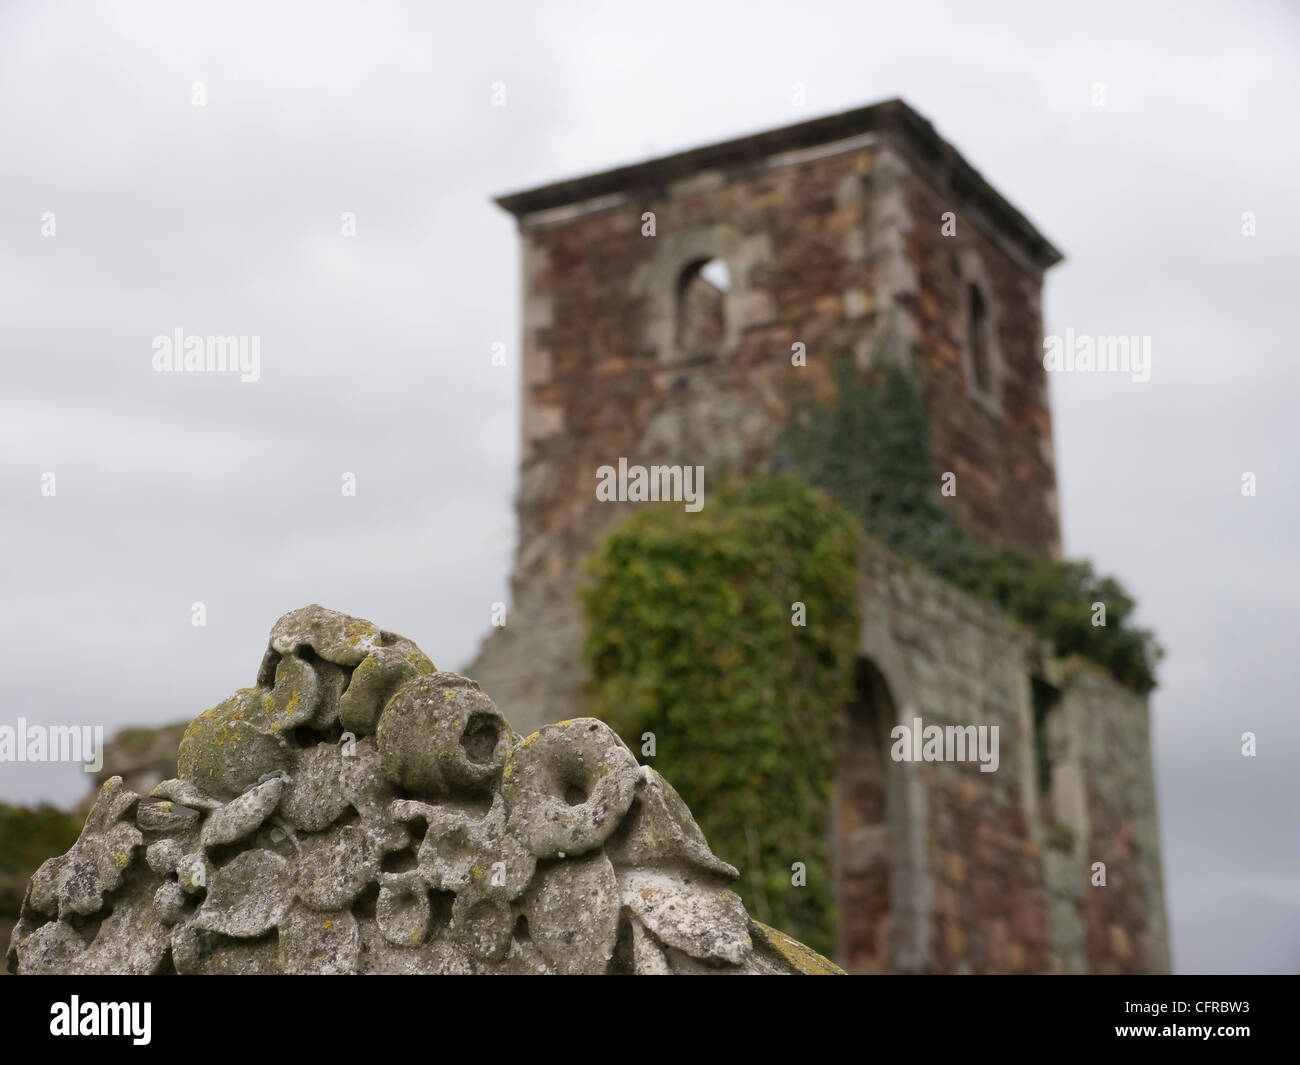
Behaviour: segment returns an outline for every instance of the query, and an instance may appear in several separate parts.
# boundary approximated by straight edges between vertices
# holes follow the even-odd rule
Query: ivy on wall
[[[586,660],[592,713],[602,718],[677,788],[701,824],[715,852],[744,871],[738,887],[750,912],[824,952],[834,951],[835,916],[830,873],[830,805],[835,761],[852,687],[858,634],[857,539],[861,528],[959,587],[1003,609],[1046,638],[1063,654],[1078,653],[1108,668],[1121,683],[1144,695],[1153,688],[1160,650],[1151,633],[1133,624],[1134,601],[1116,580],[1096,575],[1087,561],[1057,562],[1008,547],[982,544],[961,528],[943,503],[931,460],[928,426],[915,384],[903,370],[890,366],[863,373],[847,362],[839,368],[837,397],[833,405],[801,404],[780,447],[800,477],[766,476],[724,488],[697,514],[666,506],[640,512],[608,537],[585,567],[592,579],[582,592],[587,624]],[[1093,626],[1094,602],[1106,603],[1106,626]],[[806,866],[806,887],[792,885],[793,863]],[[796,603],[803,603],[806,625],[794,625]],[[644,749],[646,733],[653,734],[654,755]]]
[[[676,788],[695,813],[715,853],[744,871],[738,889],[751,913],[824,952],[832,952],[834,919],[828,850],[833,765],[845,706],[850,699],[858,627],[856,571],[857,529],[849,517],[822,494],[790,478],[767,476],[721,491],[697,514],[670,507],[643,511],[614,532],[586,565],[593,580],[583,593],[587,620],[586,658],[591,686],[591,712],[605,720]],[[804,863],[806,886],[794,886],[796,862]],[[645,755],[644,734],[653,733],[655,754]]]
[[[1134,624],[1135,601],[1116,579],[1096,574],[1088,561],[1055,561],[1014,547],[983,545],[961,527],[943,503],[931,458],[928,425],[914,379],[892,363],[862,373],[847,359],[837,367],[837,396],[830,408],[804,400],[786,432],[782,447],[803,478],[838,500],[860,524],[898,553],[915,559],[954,584],[1005,611],[1048,640],[1063,654],[1079,654],[1108,669],[1120,683],[1143,695],[1156,686],[1155,668],[1163,653],[1151,632]],[[1105,604],[1105,625],[1094,625],[1094,603]]]

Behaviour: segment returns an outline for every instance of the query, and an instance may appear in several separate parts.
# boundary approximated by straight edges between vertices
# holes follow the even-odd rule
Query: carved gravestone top
[[[603,722],[590,718],[561,721],[522,739],[472,679],[438,670],[413,642],[358,619],[313,605],[283,616],[274,627],[254,688],[243,689],[192,721],[179,745],[177,775],[142,798],[115,777],[103,785],[76,844],[33,875],[8,951],[9,968],[19,973],[686,973],[724,971],[765,974],[839,972],[830,962],[795,941],[751,919],[729,884],[738,872],[715,856],[679,795]]]

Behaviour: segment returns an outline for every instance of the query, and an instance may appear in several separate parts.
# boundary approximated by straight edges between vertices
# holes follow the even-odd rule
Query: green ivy
[[[593,580],[583,593],[588,633],[586,648],[592,712],[605,720],[639,753],[644,732],[654,733],[655,756],[642,756],[672,783],[695,813],[716,854],[743,870],[738,887],[750,912],[824,952],[833,951],[834,908],[828,855],[832,772],[844,708],[851,696],[858,623],[856,588],[857,529],[852,520],[821,493],[789,478],[768,476],[722,490],[698,514],[667,507],[645,510],[610,535],[586,567]],[[792,885],[792,864],[806,866],[806,886]],[[806,625],[795,625],[795,603],[803,603]]]
[[[1114,578],[1097,575],[1087,561],[1056,561],[1017,548],[984,545],[962,529],[942,502],[931,458],[928,425],[914,379],[893,364],[862,373],[847,359],[837,367],[837,400],[829,407],[802,400],[785,436],[782,447],[804,478],[839,501],[864,527],[898,553],[912,557],[959,587],[998,606],[1053,643],[1059,653],[1081,655],[1107,668],[1121,683],[1144,695],[1156,687],[1155,667],[1163,653],[1151,632],[1134,625],[1135,601]],[[1093,602],[1105,603],[1106,625],[1093,626]]]
[[[587,622],[586,658],[591,709],[640,752],[645,732],[654,734],[656,752],[648,760],[676,787],[697,816],[715,852],[743,871],[739,889],[749,910],[823,952],[833,951],[835,918],[830,873],[830,807],[834,763],[852,687],[858,628],[856,544],[861,527],[962,589],[992,602],[1053,642],[1059,652],[1086,655],[1140,694],[1153,688],[1160,651],[1151,633],[1133,625],[1134,601],[1113,578],[1097,576],[1087,562],[1057,562],[1011,548],[981,544],[959,526],[938,495],[923,407],[911,376],[893,366],[862,374],[846,362],[839,371],[837,399],[830,407],[801,402],[781,447],[801,477],[767,476],[725,488],[698,514],[666,506],[642,511],[608,537],[585,567],[592,579],[582,593]],[[1093,627],[1091,603],[1106,603],[1107,626]],[[791,865],[806,865],[806,887],[793,887]],[[791,624],[794,603],[804,603],[806,626]]]

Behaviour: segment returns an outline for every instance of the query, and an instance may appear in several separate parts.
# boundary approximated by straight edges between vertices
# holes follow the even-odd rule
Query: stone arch
[[[716,256],[692,260],[680,274],[676,287],[675,339],[678,347],[688,358],[704,356],[716,357],[726,338],[726,326],[728,314],[728,294],[730,287],[730,271],[725,259]]]
[[[718,362],[728,362],[746,329],[771,323],[775,313],[774,303],[765,292],[754,288],[751,280],[760,267],[771,262],[773,256],[769,234],[743,235],[730,225],[720,224],[682,230],[665,230],[656,237],[654,254],[635,271],[629,281],[631,291],[645,303],[645,342],[661,368],[677,368],[693,362],[691,353],[677,342],[678,286],[689,268],[721,258],[729,270],[726,314],[722,338],[715,355]]]
[[[895,831],[891,824],[900,793],[892,779],[897,775],[890,754],[890,731],[897,722],[898,710],[885,677],[872,661],[863,655],[856,660],[853,698],[848,707],[845,740],[837,766],[834,808],[836,891],[839,907],[840,954],[845,968],[854,973],[888,972],[895,967],[893,895],[896,891]]]

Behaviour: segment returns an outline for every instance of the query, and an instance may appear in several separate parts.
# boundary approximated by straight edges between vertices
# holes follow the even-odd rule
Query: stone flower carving
[[[734,972],[763,974],[839,972],[833,965],[793,940],[752,920],[729,885],[738,872],[715,856],[678,794],[601,722],[590,718],[562,721],[522,739],[474,680],[438,669],[412,642],[361,620],[313,606],[287,614],[275,624],[254,688],[243,689],[193,720],[180,743],[177,779],[163,782],[146,798],[127,791],[118,777],[105,784],[75,846],[34,875],[9,947],[9,967],[19,973],[657,973]]]

